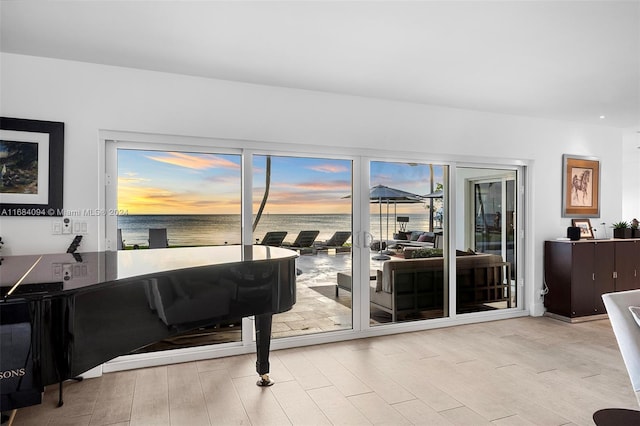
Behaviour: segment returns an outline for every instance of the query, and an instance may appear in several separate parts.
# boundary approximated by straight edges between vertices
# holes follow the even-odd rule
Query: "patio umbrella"
[[[389,260],[388,252],[383,252],[382,243],[382,202],[386,200],[387,206],[387,231],[386,238],[388,241],[388,206],[390,201],[397,203],[420,203],[424,201],[419,195],[398,189],[382,185],[376,185],[370,189],[370,201],[377,201],[379,204],[379,218],[380,234],[379,253],[372,258],[375,260]]]
[[[443,198],[443,190],[438,190],[428,194],[427,194],[421,197],[423,198]]]

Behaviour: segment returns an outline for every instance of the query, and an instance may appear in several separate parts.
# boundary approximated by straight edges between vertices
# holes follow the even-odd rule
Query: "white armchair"
[[[640,307],[640,290],[631,290],[619,292],[603,294],[602,297],[605,306],[625,364],[631,383],[639,404],[640,404],[640,325],[635,318],[629,307]]]

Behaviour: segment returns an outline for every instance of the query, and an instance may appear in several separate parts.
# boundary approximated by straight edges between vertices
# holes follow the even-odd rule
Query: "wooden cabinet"
[[[613,240],[545,241],[544,276],[548,292],[544,297],[544,303],[549,313],[569,318],[576,318],[606,313],[601,297],[603,293],[640,288],[640,240]]]
[[[615,253],[616,291],[620,291],[636,289],[640,288],[640,240],[635,239],[626,241],[617,241],[615,244]]]

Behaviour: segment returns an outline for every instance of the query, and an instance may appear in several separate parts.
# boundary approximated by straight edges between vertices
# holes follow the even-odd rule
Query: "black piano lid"
[[[229,245],[223,246],[128,250],[79,253],[67,253],[36,255],[3,256],[3,260],[0,266],[0,280],[1,294],[5,295],[33,265],[41,255],[43,257],[26,276],[19,287],[25,287],[22,291],[16,289],[15,294],[25,298],[28,293],[28,286],[39,289],[45,288],[50,295],[101,284],[105,282],[163,272],[217,265],[239,263],[249,261],[256,262],[291,259],[299,256],[296,252],[288,249],[258,245]]]

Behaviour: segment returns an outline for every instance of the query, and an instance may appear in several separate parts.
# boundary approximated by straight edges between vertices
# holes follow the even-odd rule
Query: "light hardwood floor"
[[[19,410],[13,425],[246,425],[317,425],[421,424],[428,425],[593,425],[592,414],[599,409],[613,407],[639,409],[608,320],[570,324],[547,318],[528,317],[285,350],[271,352],[271,376],[277,383],[269,388],[256,387],[255,356],[246,355],[108,374],[96,379],[65,383],[65,405],[56,409],[56,387],[47,388],[43,404]]]

